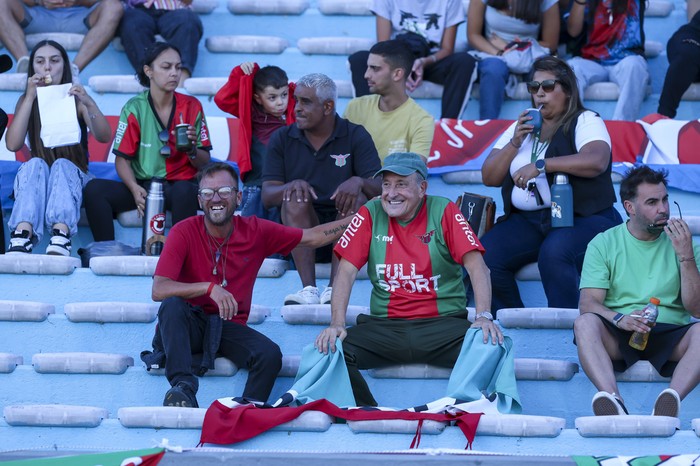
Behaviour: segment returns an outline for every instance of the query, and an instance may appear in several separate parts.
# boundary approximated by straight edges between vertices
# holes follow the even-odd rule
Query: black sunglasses
[[[533,94],[537,93],[540,87],[546,92],[549,93],[553,91],[555,87],[556,83],[560,83],[560,81],[555,79],[549,79],[541,82],[537,81],[531,81],[526,84],[529,93]]]
[[[166,158],[170,157],[171,153],[170,147],[168,144],[169,137],[169,133],[166,128],[158,133],[158,139],[164,144],[159,151],[160,155]]]

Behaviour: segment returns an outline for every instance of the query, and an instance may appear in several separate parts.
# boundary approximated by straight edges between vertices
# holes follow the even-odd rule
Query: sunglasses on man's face
[[[164,144],[159,151],[160,155],[166,158],[170,157],[171,153],[170,148],[168,144],[169,136],[168,130],[166,129],[158,133],[158,139]]]
[[[527,88],[530,94],[536,94],[541,86],[545,92],[550,93],[555,89],[556,83],[561,81],[554,79],[549,79],[541,82],[537,81],[531,81],[527,83]]]

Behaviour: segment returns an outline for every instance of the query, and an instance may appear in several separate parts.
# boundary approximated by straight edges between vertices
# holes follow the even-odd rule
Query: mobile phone
[[[517,50],[522,50],[526,49],[529,45],[530,43],[527,41],[511,41],[505,48],[505,50],[509,50],[513,48]]]

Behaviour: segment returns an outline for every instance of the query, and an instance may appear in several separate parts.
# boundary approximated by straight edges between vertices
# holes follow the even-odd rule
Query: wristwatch
[[[488,311],[477,312],[476,315],[475,320],[483,317],[491,321],[495,320],[494,319],[493,315]]]
[[[545,173],[545,169],[546,165],[545,159],[540,159],[535,162],[535,166],[539,173],[541,174]]]
[[[624,316],[626,314],[618,313],[613,317],[613,324],[617,327],[619,328],[620,322]]]

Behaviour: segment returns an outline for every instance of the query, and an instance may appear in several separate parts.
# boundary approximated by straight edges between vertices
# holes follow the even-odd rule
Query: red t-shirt
[[[174,224],[168,235],[166,243],[157,265],[155,274],[175,281],[187,283],[210,282],[220,284],[225,276],[227,283],[226,290],[232,294],[238,303],[238,313],[232,320],[242,324],[246,323],[250,309],[254,284],[260,267],[267,256],[276,253],[287,255],[302,239],[302,230],[282,225],[255,217],[233,216],[234,229],[228,241],[221,249],[221,256],[218,262],[217,275],[213,275],[216,248],[205,229],[203,216],[194,216]],[[186,300],[194,306],[201,306],[206,313],[215,314],[219,312],[214,300],[204,295],[199,297]],[[224,238],[217,238],[219,245]]]

